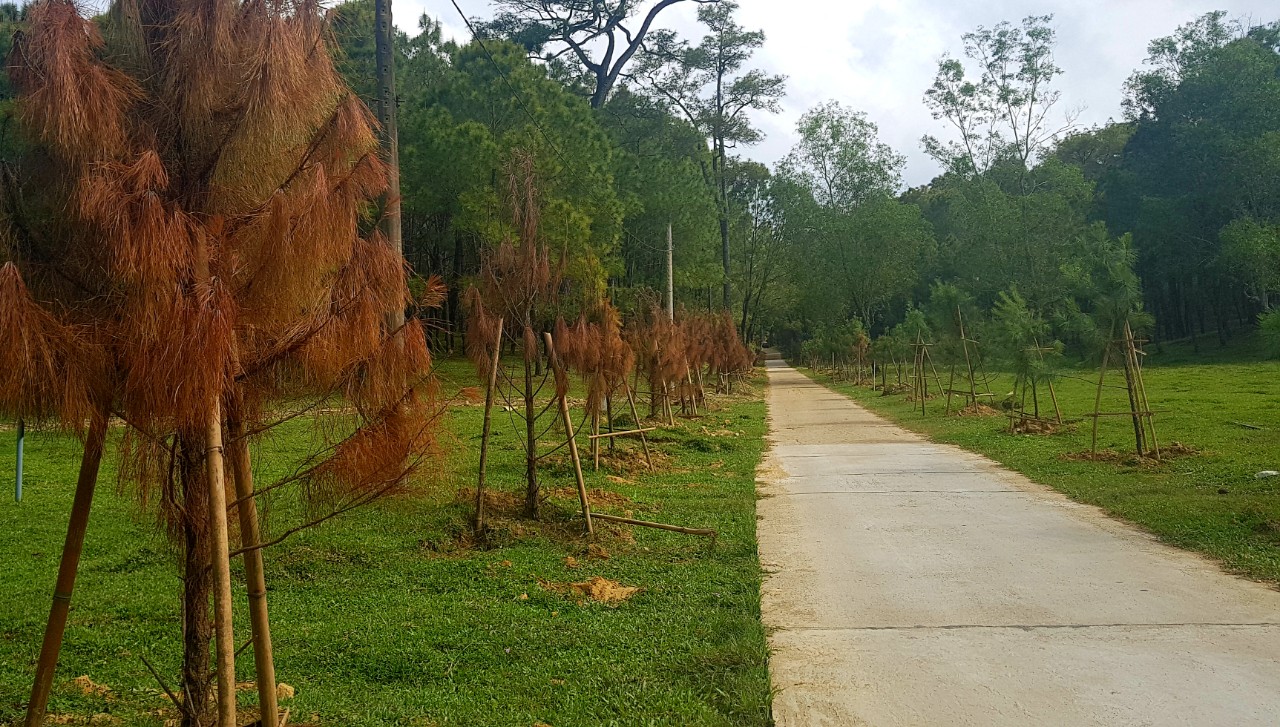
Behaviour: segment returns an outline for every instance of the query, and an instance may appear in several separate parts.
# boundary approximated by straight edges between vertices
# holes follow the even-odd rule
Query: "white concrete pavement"
[[[761,471],[758,532],[766,572],[762,608],[770,639],[775,718],[779,727],[858,725],[1065,725],[1280,726],[1280,592],[1224,573],[1202,557],[1160,544],[1150,536],[963,450],[931,442],[887,422],[777,361],[769,361],[770,450]]]

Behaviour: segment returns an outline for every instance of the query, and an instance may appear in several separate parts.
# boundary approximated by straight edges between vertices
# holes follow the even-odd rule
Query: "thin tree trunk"
[[[557,398],[574,469],[576,483],[588,536],[594,535],[594,529],[591,512],[576,441],[575,431],[571,418],[566,396],[560,393]],[[561,364],[555,354],[553,339],[551,332],[544,332],[544,338],[550,366],[554,367],[555,373],[558,377],[562,373]]]
[[[39,727],[43,725],[46,707],[56,669],[85,537],[107,432],[107,417],[96,411],[93,416],[84,449],[49,615],[47,622],[26,717],[25,727]]]
[[[632,391],[629,387],[626,390],[627,397],[631,412],[637,429],[643,429]],[[640,436],[648,469],[652,470],[653,468],[650,451],[645,433],[641,431]]]
[[[487,384],[481,446],[479,457],[478,477],[476,494],[474,528],[478,532],[482,532],[484,527],[484,494],[489,440],[491,436],[491,417],[497,383],[497,378],[500,361],[504,321],[499,317],[498,324],[498,331]]]
[[[614,433],[614,428],[612,412],[611,399],[612,395],[610,394],[605,396],[606,416],[606,422],[607,428],[610,433]],[[615,448],[613,438],[609,438],[609,448],[612,454]]]
[[[403,259],[403,247],[401,217],[401,202],[396,109],[396,88],[394,68],[394,31],[391,0],[375,0],[375,70],[378,89],[377,101],[375,106],[381,133],[380,140],[387,163],[387,189],[382,198],[382,221],[383,231],[391,248]],[[388,326],[393,331],[401,328],[405,321],[403,309],[388,312]]]
[[[530,357],[536,356],[536,352],[525,351],[524,356],[524,395],[526,430],[526,492],[525,513],[528,518],[536,519],[539,513],[537,471],[537,442],[533,380]]]
[[[210,672],[210,643],[213,637],[213,623],[210,613],[210,600],[213,586],[208,531],[208,490],[200,456],[203,437],[189,432],[178,436],[179,476],[183,489],[183,527],[184,549],[183,592],[183,640],[182,689],[184,697],[183,727],[206,727],[213,723]]]
[[[1097,449],[1097,441],[1101,408],[1101,401],[1110,351],[1113,342],[1114,330],[1113,326],[1105,345],[1100,368],[1099,381],[1095,397],[1095,404],[1092,428],[1091,445],[1091,453],[1096,455]]]
[[[228,420],[228,433],[231,439],[227,449],[234,481],[241,540],[247,585],[254,654],[256,680],[259,702],[261,727],[277,727],[279,719],[272,641],[267,600],[262,548],[255,547],[262,544],[248,443],[242,423],[238,417]]]
[[[218,727],[236,727],[236,684],[234,663],[236,647],[234,639],[232,589],[229,559],[229,542],[223,456],[221,402],[215,399],[210,409],[205,435],[205,462],[207,470],[208,512],[211,543],[211,559],[214,582],[214,611],[218,697]]]

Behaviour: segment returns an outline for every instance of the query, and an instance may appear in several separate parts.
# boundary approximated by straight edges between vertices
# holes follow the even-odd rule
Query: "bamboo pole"
[[[537,447],[536,419],[537,415],[534,399],[533,378],[531,359],[537,353],[524,350],[524,390],[526,453],[526,487],[525,516],[536,519],[538,515]],[[531,327],[526,315],[525,328]]]
[[[67,620],[101,461],[107,430],[107,416],[96,411],[92,418],[82,457],[74,498],[60,562],[50,611],[39,656],[26,716],[25,727],[42,727]]]
[[[497,333],[487,385],[485,407],[483,422],[475,505],[474,531],[481,532],[484,526],[484,504],[483,495],[485,487],[488,447],[491,434],[491,422],[500,360],[504,321],[499,317]]]
[[[573,426],[566,397],[562,394],[557,394],[561,416],[564,424],[583,514],[586,524],[588,535],[594,535],[592,517]],[[550,363],[559,375],[561,365],[555,353],[553,339],[550,332],[544,332],[544,338]]]
[[[950,369],[949,382],[946,391],[947,393],[946,408],[943,416],[949,416],[951,410],[952,402],[955,373],[955,364],[953,363]]]
[[[1159,447],[1154,424],[1153,416],[1145,390],[1145,384],[1143,380],[1140,361],[1133,332],[1130,323],[1126,321],[1125,331],[1128,342],[1128,349],[1133,361],[1134,376],[1137,389],[1137,396],[1140,408],[1147,412],[1145,416],[1146,427],[1150,429],[1151,441],[1156,460],[1160,459]]]
[[[25,432],[25,423],[23,419],[19,418],[16,425],[17,430],[16,443],[15,484],[15,502],[21,503],[23,495],[24,444]]]
[[[1135,439],[1136,451],[1139,457],[1144,457],[1146,452],[1145,431],[1145,425],[1142,417],[1139,413],[1141,407],[1138,400],[1133,377],[1133,367],[1136,363],[1132,348],[1132,341],[1127,321],[1126,323],[1123,343],[1124,363],[1124,371],[1126,383],[1126,389],[1130,404],[1130,410]]]
[[[612,433],[614,430],[612,411],[612,393],[607,393],[605,397],[606,424],[608,431]],[[610,440],[609,447],[611,454],[614,450],[614,442]]]
[[[593,459],[593,470],[598,472],[600,464],[600,449],[597,435],[600,433],[600,419],[598,410],[591,411],[591,424],[592,434],[589,438],[590,448]]]
[[[1101,400],[1112,340],[1114,333],[1114,323],[1111,332],[1104,346],[1104,351],[1101,363],[1098,386],[1095,398],[1095,406],[1092,430],[1091,449],[1092,454],[1096,455],[1097,449],[1097,442],[1099,419],[1098,415],[1101,410]]]
[[[1062,414],[1053,384],[1052,377],[1047,380],[1048,388],[1055,411],[1057,424],[1063,424],[1063,418]]]
[[[591,435],[588,437],[593,440],[608,439],[625,436],[637,435],[656,430],[655,426],[641,429],[609,432]]]
[[[641,421],[639,417],[632,390],[630,387],[626,386],[624,381],[624,384],[630,409],[637,427],[641,426]],[[640,436],[648,470],[652,470],[653,466],[649,447],[645,433],[641,431]]]
[[[221,403],[216,397],[211,406],[205,432],[207,480],[209,492],[209,525],[211,532],[211,557],[214,580],[214,601],[217,685],[218,727],[237,727],[234,659],[236,649],[233,627],[232,592],[229,558],[229,542],[223,453]]]
[[[228,422],[228,432],[231,438],[228,451],[235,487],[246,578],[254,652],[256,683],[259,699],[260,727],[278,727],[279,713],[263,560],[259,523],[248,444],[242,423],[237,419]]]
[[[595,514],[595,518],[609,522],[661,529],[673,532],[711,537],[715,538],[718,532],[713,529],[693,528],[639,520],[611,515]]]

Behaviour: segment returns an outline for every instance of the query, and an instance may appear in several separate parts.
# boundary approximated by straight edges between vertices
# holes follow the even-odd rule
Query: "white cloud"
[[[743,153],[769,163],[784,155],[794,141],[794,123],[805,110],[830,98],[865,112],[879,125],[883,139],[908,157],[906,180],[911,185],[925,183],[937,173],[937,166],[920,151],[919,138],[925,134],[944,134],[946,128],[931,118],[921,98],[932,80],[938,59],[946,52],[961,53],[961,35],[977,27],[1032,15],[1053,14],[1058,36],[1057,61],[1064,71],[1057,84],[1062,91],[1061,111],[1084,108],[1078,122],[1087,126],[1119,117],[1122,83],[1145,57],[1148,40],[1170,34],[1177,26],[1212,10],[1225,10],[1232,16],[1267,23],[1280,17],[1272,0],[1069,0],[899,0],[741,0],[740,22],[746,27],[764,29],[768,41],[754,62],[768,71],[789,76],[788,95],[778,116],[757,115],[756,122],[768,134],[765,142]],[[449,0],[400,0],[394,8],[400,27],[416,29],[416,18],[424,11],[443,21],[446,35],[463,41],[470,36]],[[666,10],[662,24],[695,39],[701,35],[691,2]],[[458,0],[469,16],[486,16],[492,11],[487,0]]]

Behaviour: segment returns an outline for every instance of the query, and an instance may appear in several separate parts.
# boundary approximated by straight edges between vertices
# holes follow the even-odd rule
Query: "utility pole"
[[[667,232],[667,283],[666,306],[669,314],[670,320],[674,321],[674,300],[673,245],[673,236],[672,225],[669,221]]]
[[[391,0],[375,0],[375,48],[377,92],[375,110],[380,127],[380,138],[385,158],[388,164],[388,186],[382,200],[382,221],[383,233],[392,249],[403,259],[403,247],[401,223],[401,208],[398,155],[398,135],[396,115],[396,91],[394,65],[393,28]],[[388,321],[392,329],[399,329],[404,323],[404,310],[388,312]]]

